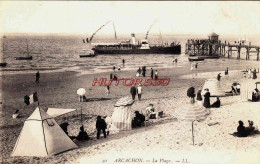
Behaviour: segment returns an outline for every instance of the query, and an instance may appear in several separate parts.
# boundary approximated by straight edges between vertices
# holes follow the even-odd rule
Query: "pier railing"
[[[215,56],[231,58],[234,57],[234,53],[231,52],[236,52],[236,57],[237,59],[241,59],[241,51],[242,49],[246,50],[246,58],[244,59],[249,60],[252,52],[253,53],[256,55],[256,60],[259,61],[259,54],[260,46],[253,45],[252,46],[250,42],[248,45],[240,43],[229,44],[231,43],[225,41],[223,44],[220,40],[217,42],[213,42],[209,40],[194,40],[192,39],[187,41],[185,49],[185,54],[188,54],[192,56]]]

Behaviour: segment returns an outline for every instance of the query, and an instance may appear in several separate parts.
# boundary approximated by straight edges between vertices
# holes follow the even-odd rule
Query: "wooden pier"
[[[234,42],[234,44],[230,44],[230,43],[225,41],[223,44],[219,39],[218,41],[218,35],[214,33],[208,38],[210,39],[198,40],[194,40],[192,39],[187,41],[185,49],[185,54],[187,54],[191,56],[216,56],[221,57],[234,58],[234,53],[231,52],[236,52],[236,59],[241,59],[241,50],[246,50],[246,60],[250,60],[250,56],[253,52],[256,56],[256,60],[259,61],[259,54],[260,46],[255,46],[250,43],[247,45],[240,42]]]

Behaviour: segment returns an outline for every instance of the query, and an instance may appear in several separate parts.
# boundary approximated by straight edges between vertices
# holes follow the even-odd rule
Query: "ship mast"
[[[146,39],[148,38],[148,35],[152,27],[156,22],[156,19],[151,25],[148,30],[146,34],[145,40]]]
[[[113,26],[115,35],[115,39],[117,43],[117,36],[115,26],[113,21]]]
[[[109,23],[112,21],[109,21],[104,24],[93,33],[89,40],[87,39],[89,38],[86,39],[88,44],[89,43],[90,43],[97,32],[100,30]]]

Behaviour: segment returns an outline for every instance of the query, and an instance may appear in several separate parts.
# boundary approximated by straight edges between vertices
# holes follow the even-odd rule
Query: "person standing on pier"
[[[151,67],[151,77],[153,80],[154,73],[153,69]]]
[[[36,76],[36,81],[35,82],[39,83],[40,74],[39,71],[37,71]]]

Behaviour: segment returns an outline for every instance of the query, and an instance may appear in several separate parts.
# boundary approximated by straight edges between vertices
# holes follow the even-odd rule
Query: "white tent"
[[[206,88],[209,89],[209,90],[211,97],[220,97],[225,96],[225,92],[223,88],[221,87],[220,82],[216,79],[207,79],[205,82],[203,87],[202,90],[201,94],[204,95],[205,95],[206,92],[205,91]]]
[[[11,156],[46,156],[63,152],[72,149],[77,148],[77,146],[64,132],[61,128],[52,117],[47,114],[43,109],[37,107],[30,117],[26,119],[22,130],[18,138],[12,153]]]
[[[78,110],[76,109],[70,109],[56,108],[48,108],[47,113],[49,115],[53,117],[55,117],[69,113]]]

